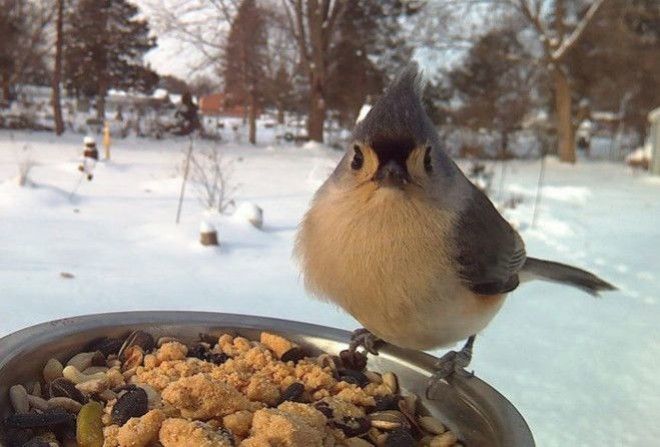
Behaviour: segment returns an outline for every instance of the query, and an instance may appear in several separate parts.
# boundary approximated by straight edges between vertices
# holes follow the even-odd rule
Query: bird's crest
[[[422,144],[435,138],[436,133],[424,109],[421,98],[424,84],[422,75],[415,62],[411,62],[401,72],[380,97],[364,119],[357,124],[353,132],[354,139],[369,144],[391,140],[395,141],[412,140],[418,144]]]

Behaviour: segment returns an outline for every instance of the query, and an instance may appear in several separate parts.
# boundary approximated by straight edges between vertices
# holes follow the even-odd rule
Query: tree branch
[[[589,8],[586,14],[580,21],[568,38],[564,39],[561,43],[551,54],[552,60],[557,61],[561,60],[565,55],[576,43],[580,38],[600,7],[604,4],[605,0],[595,0]]]

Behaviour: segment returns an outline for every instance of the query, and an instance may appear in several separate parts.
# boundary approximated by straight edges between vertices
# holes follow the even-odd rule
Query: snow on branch
[[[552,59],[556,61],[561,59],[575,44],[579,39],[594,16],[605,0],[595,0],[589,8],[587,12],[570,35],[553,51],[551,55]]]

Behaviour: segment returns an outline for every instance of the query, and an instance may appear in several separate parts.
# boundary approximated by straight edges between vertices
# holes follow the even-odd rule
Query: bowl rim
[[[352,332],[341,329],[310,323],[277,318],[242,314],[213,312],[159,310],[149,311],[131,311],[88,314],[43,322],[16,331],[0,338],[0,371],[14,358],[23,352],[44,343],[81,332],[124,326],[154,325],[158,326],[177,325],[212,324],[221,327],[252,330],[263,330],[267,328],[274,332],[286,332],[348,344]],[[455,374],[447,380],[450,385],[467,390],[494,403],[498,412],[503,412],[500,416],[505,418],[515,434],[516,446],[534,446],[535,442],[530,428],[518,409],[506,398],[494,388],[473,374],[469,375]],[[425,352],[401,348],[385,343],[379,350],[379,357],[395,359],[404,362],[406,366],[430,377],[437,358]]]

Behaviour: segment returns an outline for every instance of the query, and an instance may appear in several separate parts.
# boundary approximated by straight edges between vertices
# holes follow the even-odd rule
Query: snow
[[[358,116],[356,119],[356,124],[362,121],[367,115],[371,109],[371,105],[367,104],[364,104],[360,109]]]
[[[238,219],[244,222],[249,222],[257,228],[263,228],[263,210],[257,205],[253,203],[246,202],[239,204],[239,205],[233,215]]]
[[[638,148],[625,157],[625,161],[628,163],[638,163],[645,162],[649,163],[652,157],[652,146],[649,142],[643,146]]]
[[[93,182],[84,181],[71,197],[80,177],[77,166],[81,148],[79,135],[52,136],[44,133],[0,132],[0,296],[2,300],[0,335],[46,320],[88,313],[144,309],[199,310],[263,315],[352,329],[358,324],[350,317],[326,303],[309,299],[291,255],[296,227],[316,189],[329,174],[342,154],[320,145],[280,146],[270,141],[256,148],[231,142],[223,145],[224,154],[235,161],[233,179],[237,182],[236,203],[254,203],[265,211],[262,231],[233,216],[209,215],[188,186],[179,226],[174,223],[181,184],[180,168],[187,140],[113,139],[112,161],[97,163]],[[621,164],[581,161],[573,167],[548,159],[545,185],[536,225],[531,224],[539,161],[515,161],[508,164],[501,203],[513,195],[524,200],[514,209],[505,209],[505,216],[517,224],[531,255],[571,263],[593,270],[621,289],[596,300],[576,290],[545,283],[525,284],[513,293],[491,325],[477,339],[472,369],[511,401],[529,422],[539,446],[650,446],[660,440],[660,360],[660,274],[658,268],[660,244],[660,180]],[[15,182],[20,152],[27,144],[31,149],[33,187],[19,187]],[[223,244],[212,250],[199,244],[200,222],[206,220],[217,228]],[[492,185],[499,185],[499,164]]]
[[[200,224],[200,233],[211,233],[217,230],[215,227],[212,223],[207,220],[203,220]]]

